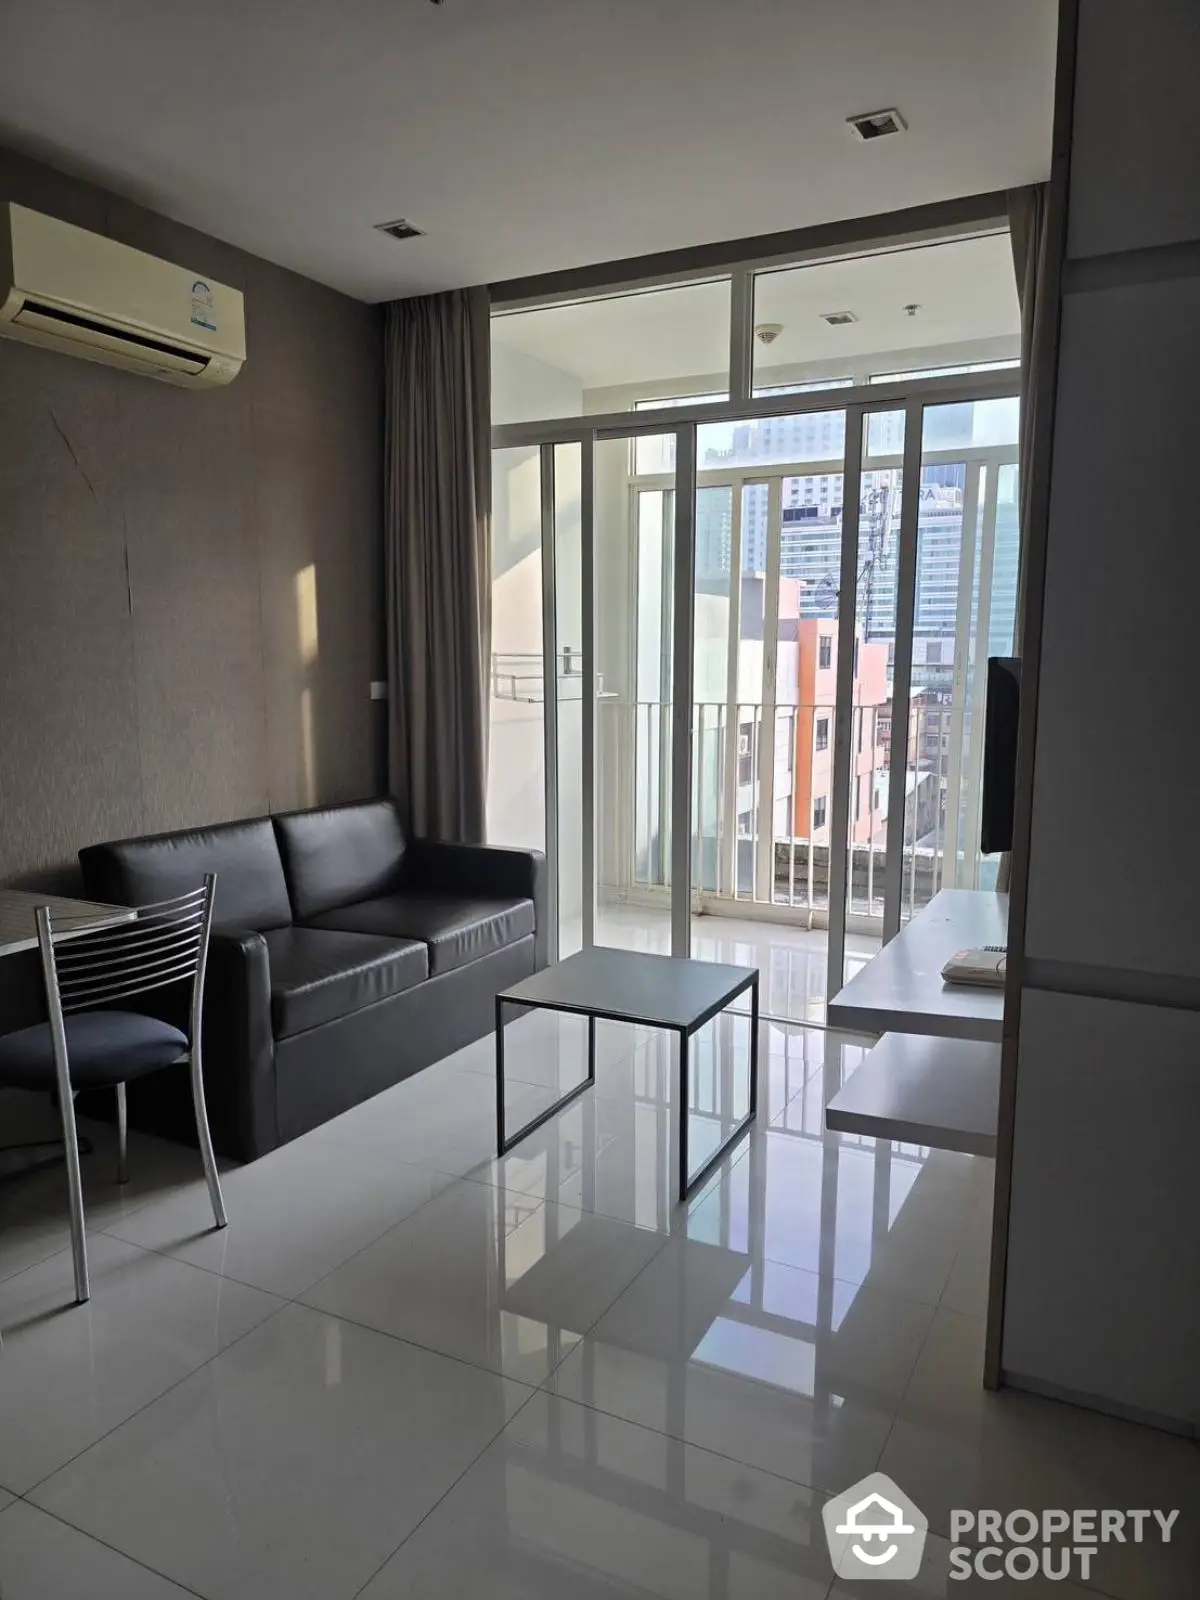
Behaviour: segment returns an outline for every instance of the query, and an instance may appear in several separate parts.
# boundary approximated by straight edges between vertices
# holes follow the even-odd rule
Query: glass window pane
[[[902,381],[1016,369],[1020,366],[1020,358],[975,362],[959,365],[952,365],[882,373],[872,373],[869,378],[871,384],[897,383]]]
[[[557,661],[557,796],[559,920],[559,959],[580,950],[585,886],[583,880],[583,752],[582,599],[581,448],[577,443],[555,447],[555,614]]]
[[[888,772],[897,608],[899,545],[903,475],[900,466],[863,469],[860,487],[852,695],[853,707],[848,828],[848,913],[878,917],[883,911],[885,846],[889,810],[902,800],[891,792]],[[866,429],[865,454],[898,454],[903,451],[904,414],[894,411],[870,417],[889,447],[873,453],[871,428]]]
[[[964,461],[922,466],[919,494],[916,585],[912,653],[901,914],[905,921],[926,904],[940,888],[956,881],[952,867],[947,877],[946,856],[948,809],[955,803],[951,792],[970,725],[964,723],[964,694],[968,693],[974,669],[973,618],[978,601],[969,603],[982,487],[986,501],[986,471]],[[924,446],[931,448],[931,413],[955,408],[926,408]]]
[[[979,853],[979,813],[982,773],[982,735],[987,655],[1011,652],[1017,593],[1017,400],[1013,399],[925,407],[917,520],[916,580],[904,800],[901,917],[910,918],[942,887],[986,888],[994,871]]]
[[[700,425],[697,430],[698,470],[702,472],[741,467],[800,462],[825,462],[833,469],[840,470],[845,448],[845,410],[831,410],[792,415]]]
[[[675,506],[673,486],[629,490],[630,439],[602,439],[595,446],[596,724],[597,805],[596,809],[597,943],[611,945],[642,941],[657,949],[669,948],[670,841],[673,609],[673,539]],[[624,906],[631,890],[650,893],[650,900],[630,917]]]
[[[735,588],[732,560],[734,492],[731,486],[699,487],[696,496],[695,537],[693,705],[693,887],[715,893],[722,876],[719,851],[731,836],[721,825],[725,782],[727,733],[727,694]]]
[[[706,473],[749,466],[780,465],[806,461],[827,462],[840,467],[844,451],[845,411],[836,410],[699,425],[697,432],[698,470]],[[639,476],[675,472],[675,435],[639,437],[635,442],[635,471]],[[884,430],[877,432],[879,453],[889,452],[891,435]],[[823,384],[800,386],[780,391],[790,393],[815,388],[842,387]]]
[[[790,795],[786,816],[775,818],[775,876],[772,899],[797,905],[828,908],[836,686],[837,673],[844,476],[838,473],[785,477],[782,486],[779,611],[777,630],[776,721],[786,727]]]
[[[634,442],[634,470],[638,475],[657,474],[673,474],[675,470],[675,456],[676,436],[672,434],[639,436]],[[634,410],[644,410],[679,407],[728,399],[728,394],[698,393],[673,397],[652,396],[635,402]]]
[[[659,700],[665,686],[666,661],[663,650],[660,622],[667,600],[668,575],[664,569],[664,511],[665,493],[656,489],[638,493],[636,507],[637,524],[636,583],[636,698],[639,702]]]
[[[666,396],[654,395],[646,397],[635,402],[634,409],[641,411],[648,410],[673,409],[728,400],[728,393],[709,393],[694,393]]]
[[[903,456],[905,413],[901,410],[868,413],[866,419],[866,439],[865,450],[868,457]]]
[[[1019,571],[1018,466],[1013,462],[999,467],[998,471],[993,574],[987,656],[1008,656],[1014,652],[1016,637],[1016,613]]]
[[[728,398],[730,287],[728,277],[702,283],[585,300],[528,311],[494,313],[491,324],[493,424],[501,424],[633,409],[639,399],[697,396]]]
[[[541,521],[540,464],[538,447],[493,451],[492,643],[487,828],[490,843],[540,849],[545,848],[545,779]]]
[[[634,470],[637,475],[674,475],[676,452],[676,435],[668,434],[639,436],[633,442]]]
[[[768,524],[770,501],[769,485],[764,483],[745,483],[742,489],[740,634],[736,699],[748,706],[757,704],[762,698],[764,638],[765,592],[768,555]]]
[[[733,813],[726,826],[734,837],[733,860],[728,869],[734,897],[755,898],[755,862],[760,823],[759,800],[759,747],[762,733],[764,652],[766,647],[765,606],[770,530],[770,491],[768,483],[744,483],[741,493],[741,565],[734,746],[736,773],[733,786]]]
[[[968,370],[1018,356],[1019,316],[1009,234],[1000,230],[994,234],[756,273],[754,299],[753,392],[786,385],[849,377],[862,384],[875,374],[928,373],[953,365]]]
[[[1014,397],[965,402],[925,407],[923,448],[925,453],[969,447],[1016,446],[1018,440],[1019,398]]]
[[[766,385],[752,391],[753,397],[757,398],[765,396],[818,392],[833,389],[852,387],[855,381],[851,376],[825,378],[809,381]]]

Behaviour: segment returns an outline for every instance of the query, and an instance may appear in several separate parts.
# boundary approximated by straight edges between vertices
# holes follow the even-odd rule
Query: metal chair
[[[116,1087],[118,1122],[118,1180],[128,1179],[126,1084],[132,1078],[173,1065],[189,1064],[198,1138],[216,1227],[225,1228],[227,1221],[211,1140],[204,1095],[201,1049],[201,1012],[207,952],[212,919],[215,875],[208,874],[201,889],[138,909],[136,920],[82,937],[65,927],[55,930],[48,906],[35,910],[49,1021],[0,1037],[0,1085],[56,1091],[61,1116],[68,1181],[76,1302],[83,1303],[90,1297],[74,1098],[81,1089]],[[157,1017],[115,1008],[117,1002],[164,987],[191,982],[188,1033]]]

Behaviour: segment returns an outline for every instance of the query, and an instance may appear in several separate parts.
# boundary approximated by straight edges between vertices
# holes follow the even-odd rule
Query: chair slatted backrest
[[[51,983],[63,1014],[102,1007],[170,985],[188,982],[192,984],[192,1022],[195,1035],[213,910],[214,874],[207,874],[201,886],[183,895],[137,908],[136,919],[82,936],[68,923],[55,927],[48,907],[37,911],[40,942],[49,997]]]

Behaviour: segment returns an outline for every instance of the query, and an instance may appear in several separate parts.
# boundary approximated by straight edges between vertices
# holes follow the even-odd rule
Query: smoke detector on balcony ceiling
[[[849,128],[860,141],[867,142],[906,131],[908,124],[896,108],[889,108],[880,111],[852,116],[846,120]]]
[[[779,323],[761,323],[754,326],[754,335],[759,342],[764,345],[771,345],[783,331],[783,325]]]

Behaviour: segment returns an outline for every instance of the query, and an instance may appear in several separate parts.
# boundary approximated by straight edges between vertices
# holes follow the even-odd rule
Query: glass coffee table
[[[596,1022],[603,1019],[673,1031],[679,1035],[679,1200],[685,1200],[755,1120],[757,1102],[759,994],[759,969],[597,947],[540,971],[496,995],[496,1077],[498,1153],[502,1156],[596,1083]],[[586,1078],[514,1134],[505,1134],[505,1007],[548,1010],[584,1016],[588,1019],[588,1070]],[[749,1110],[693,1175],[688,1173],[689,1114],[689,1041],[693,1035],[749,989],[750,993]]]

